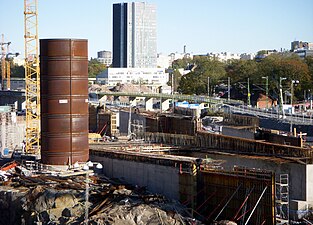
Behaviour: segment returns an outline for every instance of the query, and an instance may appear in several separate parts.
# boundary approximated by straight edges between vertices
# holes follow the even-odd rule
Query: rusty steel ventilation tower
[[[88,51],[87,40],[81,39],[40,39],[40,67],[41,75],[40,80],[41,88],[41,159],[44,164],[57,165],[71,165],[77,162],[84,162],[88,160],[89,156],[88,133]]]

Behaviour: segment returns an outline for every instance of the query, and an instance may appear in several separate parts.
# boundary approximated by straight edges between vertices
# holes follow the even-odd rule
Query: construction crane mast
[[[25,85],[26,107],[26,143],[25,150],[26,154],[34,154],[39,155],[40,151],[40,78],[39,55],[38,26],[38,8],[37,10],[38,0],[24,0],[24,32],[25,54]]]
[[[10,89],[10,62],[6,60],[7,56],[7,55],[9,52],[9,44],[10,46],[11,42],[4,42],[4,34],[2,34],[2,41],[0,42],[1,48],[1,61],[2,79],[2,85],[1,87],[3,91],[4,89],[4,80],[7,79],[7,89]],[[7,50],[6,51],[5,44],[7,48]]]

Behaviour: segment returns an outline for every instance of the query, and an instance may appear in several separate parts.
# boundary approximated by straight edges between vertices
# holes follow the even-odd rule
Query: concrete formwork
[[[307,162],[311,162],[313,157],[313,149],[304,148],[292,146],[277,144],[262,142],[263,141],[250,140],[241,138],[208,133],[200,131],[198,131],[196,136],[197,140],[197,146],[203,148],[223,150],[224,151],[240,153],[245,154],[270,156],[293,157],[301,158]]]
[[[204,134],[196,137],[185,135],[147,133],[142,136],[146,139],[152,142],[174,144],[189,146],[190,148],[201,147],[202,153],[198,152],[192,153],[192,156],[202,158],[209,157],[218,160],[225,160],[224,168],[230,169],[235,165],[250,168],[258,168],[275,172],[278,176],[281,174],[289,174],[290,196],[290,201],[300,201],[309,208],[312,207],[313,195],[313,174],[312,153],[312,149],[306,149],[298,147],[267,143],[213,134]],[[291,212],[296,212],[302,209],[299,208],[291,208]],[[220,152],[220,154],[215,154],[211,152]]]
[[[198,131],[196,136],[165,133],[147,133],[138,134],[138,137],[143,138],[147,141],[159,143],[173,144],[178,143],[179,145],[183,144],[185,146],[196,147],[200,149],[204,149],[208,151],[213,151],[217,150],[222,152],[226,152],[242,154],[253,155],[258,155],[280,157],[293,157],[297,160],[307,163],[312,163],[313,159],[313,149],[277,144],[269,143],[261,141],[251,140],[241,138],[222,135]]]
[[[256,212],[251,221],[266,221],[266,224],[273,224],[274,212],[274,199],[273,178],[272,173],[268,173],[255,171],[249,174],[248,170],[230,170],[216,169],[212,170],[202,167],[198,158],[177,156],[148,155],[143,153],[106,150],[91,150],[90,155],[92,161],[100,162],[104,165],[103,172],[106,176],[119,179],[130,184],[145,187],[151,192],[162,194],[169,198],[177,200],[192,210],[193,215],[207,222],[213,221],[224,206],[226,211],[220,214],[219,219],[232,219],[238,213],[236,217],[239,221],[246,217],[239,217],[246,211],[250,213],[264,189],[267,185],[267,189],[258,206]],[[253,188],[253,192],[245,208],[240,208],[248,191]],[[231,200],[230,198],[238,186],[239,187],[235,196]],[[229,198],[229,205],[225,204]]]
[[[305,201],[313,201],[313,189],[311,184],[313,183],[313,172],[312,175],[308,174],[308,169],[309,171],[313,168],[312,164],[304,165],[306,164],[297,163],[293,160],[281,159],[266,157],[250,156],[246,156],[234,154],[230,154],[203,152],[196,152],[188,154],[193,157],[204,158],[208,157],[214,160],[221,160],[224,162],[222,165],[224,169],[229,170],[235,166],[239,166],[248,168],[253,169],[257,168],[261,170],[273,171],[276,175],[276,180],[278,180],[280,174],[289,174],[290,195],[290,199],[295,199]]]
[[[259,127],[259,118],[257,117],[245,115],[231,114],[225,113],[223,114],[224,120],[222,121],[228,125],[239,126],[248,126]]]
[[[241,224],[245,222],[249,221],[249,224],[275,224],[275,201],[274,197],[275,189],[274,175],[272,172],[244,169],[239,169],[235,166],[233,171],[213,170],[215,169],[201,171],[200,174],[202,185],[197,185],[204,190],[199,190],[201,198],[198,202],[198,206],[197,209],[200,214],[205,215],[205,219],[209,222],[224,219],[231,220]]]
[[[183,161],[166,159],[166,158],[128,153],[99,151],[91,150],[91,161],[100,162],[103,166],[103,174],[112,178],[116,178],[133,185],[137,185],[141,187],[146,187],[150,192],[162,194],[171,199],[181,200],[180,191],[182,187],[183,190],[187,189],[182,184],[179,177],[182,171],[190,171],[194,160],[187,160]],[[188,182],[184,185],[189,186]]]

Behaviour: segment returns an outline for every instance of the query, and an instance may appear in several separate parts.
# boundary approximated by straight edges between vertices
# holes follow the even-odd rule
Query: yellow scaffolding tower
[[[2,76],[2,80],[1,89],[4,90],[4,82],[6,75],[6,65],[5,58],[6,54],[4,44],[5,46],[4,39],[4,35],[2,34],[1,50],[1,66]]]
[[[5,90],[4,85],[4,80],[7,79],[7,87],[6,88],[8,91],[10,88],[10,83],[9,84],[8,82],[10,82],[10,64],[7,54],[9,54],[9,44],[10,46],[11,42],[4,42],[4,34],[2,34],[2,42],[0,42],[1,48],[1,63],[2,77],[2,81],[1,86],[2,90]],[[5,50],[5,46],[6,44],[7,51]]]
[[[40,155],[40,70],[39,66],[38,37],[38,12],[37,8],[38,0],[24,0],[24,32],[25,54],[25,75],[26,115],[26,146],[25,150],[27,154],[33,154]]]

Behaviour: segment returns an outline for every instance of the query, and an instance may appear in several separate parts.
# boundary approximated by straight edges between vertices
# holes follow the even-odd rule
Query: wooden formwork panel
[[[224,122],[229,125],[246,126],[260,127],[259,126],[259,118],[257,117],[242,115],[233,114],[229,114],[225,113],[224,116]]]
[[[249,174],[239,174],[235,171],[231,172],[215,171],[201,171],[201,185],[198,186],[198,192],[201,192],[201,197],[196,206],[197,212],[205,218],[208,223],[217,220],[229,220],[234,221],[238,224],[244,223],[251,214],[249,224],[274,224],[275,214],[274,205],[275,207],[275,201],[274,197],[275,193],[274,179],[274,175],[269,173],[265,177],[263,173],[253,175]],[[256,206],[255,211],[252,210]],[[265,191],[263,195],[261,194]]]
[[[180,134],[193,135],[195,134],[195,122],[189,118],[181,118],[171,117],[169,123],[170,121],[170,133]]]
[[[245,139],[241,138],[209,133],[199,131],[197,134],[197,146],[203,148],[213,149],[237,153],[253,154],[259,155],[274,156],[280,156],[295,157],[302,158],[300,157],[311,159],[313,155],[313,150],[311,149],[292,146],[284,145],[269,143],[258,141]]]
[[[97,128],[97,110],[95,106],[89,105],[89,131],[94,132],[96,132]]]
[[[110,127],[111,121],[111,114],[105,113],[101,113],[99,114],[98,115],[98,124],[97,126],[99,131],[103,129],[103,128],[107,123],[107,127],[105,129],[105,135],[106,135],[110,136],[111,134],[111,125]]]
[[[158,120],[158,132],[165,133],[169,133],[170,119],[167,117],[159,117]]]
[[[163,143],[175,145],[184,146],[192,146],[194,147],[196,143],[195,144],[195,139],[193,136],[180,134],[160,133],[149,132],[145,132],[145,133],[139,135],[139,137],[144,139],[146,141],[156,143]]]
[[[156,118],[151,118],[147,117],[146,120],[146,132],[158,132],[158,122]]]

